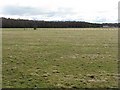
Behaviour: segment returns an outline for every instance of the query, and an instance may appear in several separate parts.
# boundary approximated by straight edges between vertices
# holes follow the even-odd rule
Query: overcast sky
[[[99,23],[110,22],[118,22],[118,1],[120,0],[0,0],[0,17],[1,17],[20,18],[25,19],[45,20],[50,21],[50,20],[55,21],[69,21],[67,20],[74,21],[83,21]]]

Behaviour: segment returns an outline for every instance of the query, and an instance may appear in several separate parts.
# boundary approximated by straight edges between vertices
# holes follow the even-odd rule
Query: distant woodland
[[[0,19],[2,19],[2,28],[103,28],[101,27],[105,28],[114,27],[118,27],[118,23],[104,23],[100,24],[96,23],[92,23],[79,21],[47,21],[33,20],[19,19],[14,19],[1,17]]]

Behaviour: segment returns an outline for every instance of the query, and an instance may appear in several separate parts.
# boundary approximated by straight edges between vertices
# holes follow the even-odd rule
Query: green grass
[[[111,28],[107,29],[97,28],[88,28],[84,29],[80,28],[76,28],[72,29],[68,28],[67,29],[63,28],[50,29],[45,28],[37,29],[38,30],[29,29],[23,30],[25,29],[3,29],[3,61],[2,59],[3,66],[2,64],[3,70],[3,80],[2,84],[3,88],[62,88],[60,87],[69,88],[109,88],[118,87],[118,50],[118,35],[117,37],[118,32],[117,29],[113,29]]]

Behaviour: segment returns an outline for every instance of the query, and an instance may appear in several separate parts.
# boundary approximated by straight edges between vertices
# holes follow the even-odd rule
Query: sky
[[[37,20],[54,21],[84,21],[94,23],[117,23],[118,21],[118,4],[119,0],[0,0],[0,17],[13,18],[17,19],[19,18],[24,19]]]

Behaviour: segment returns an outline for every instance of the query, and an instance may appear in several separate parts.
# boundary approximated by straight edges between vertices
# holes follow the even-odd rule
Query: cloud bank
[[[15,18],[32,19],[44,20],[51,21],[71,21],[85,21],[98,23],[109,22],[117,22],[118,12],[117,14],[118,8],[118,0],[106,0],[106,2],[103,0],[99,1],[93,0],[87,1],[89,0],[75,0],[77,1],[71,0],[63,0],[65,1],[59,0],[36,0],[32,1],[26,0],[22,1],[18,0],[13,0],[13,2],[6,0],[4,0],[1,5],[0,8],[0,17],[8,17]]]

